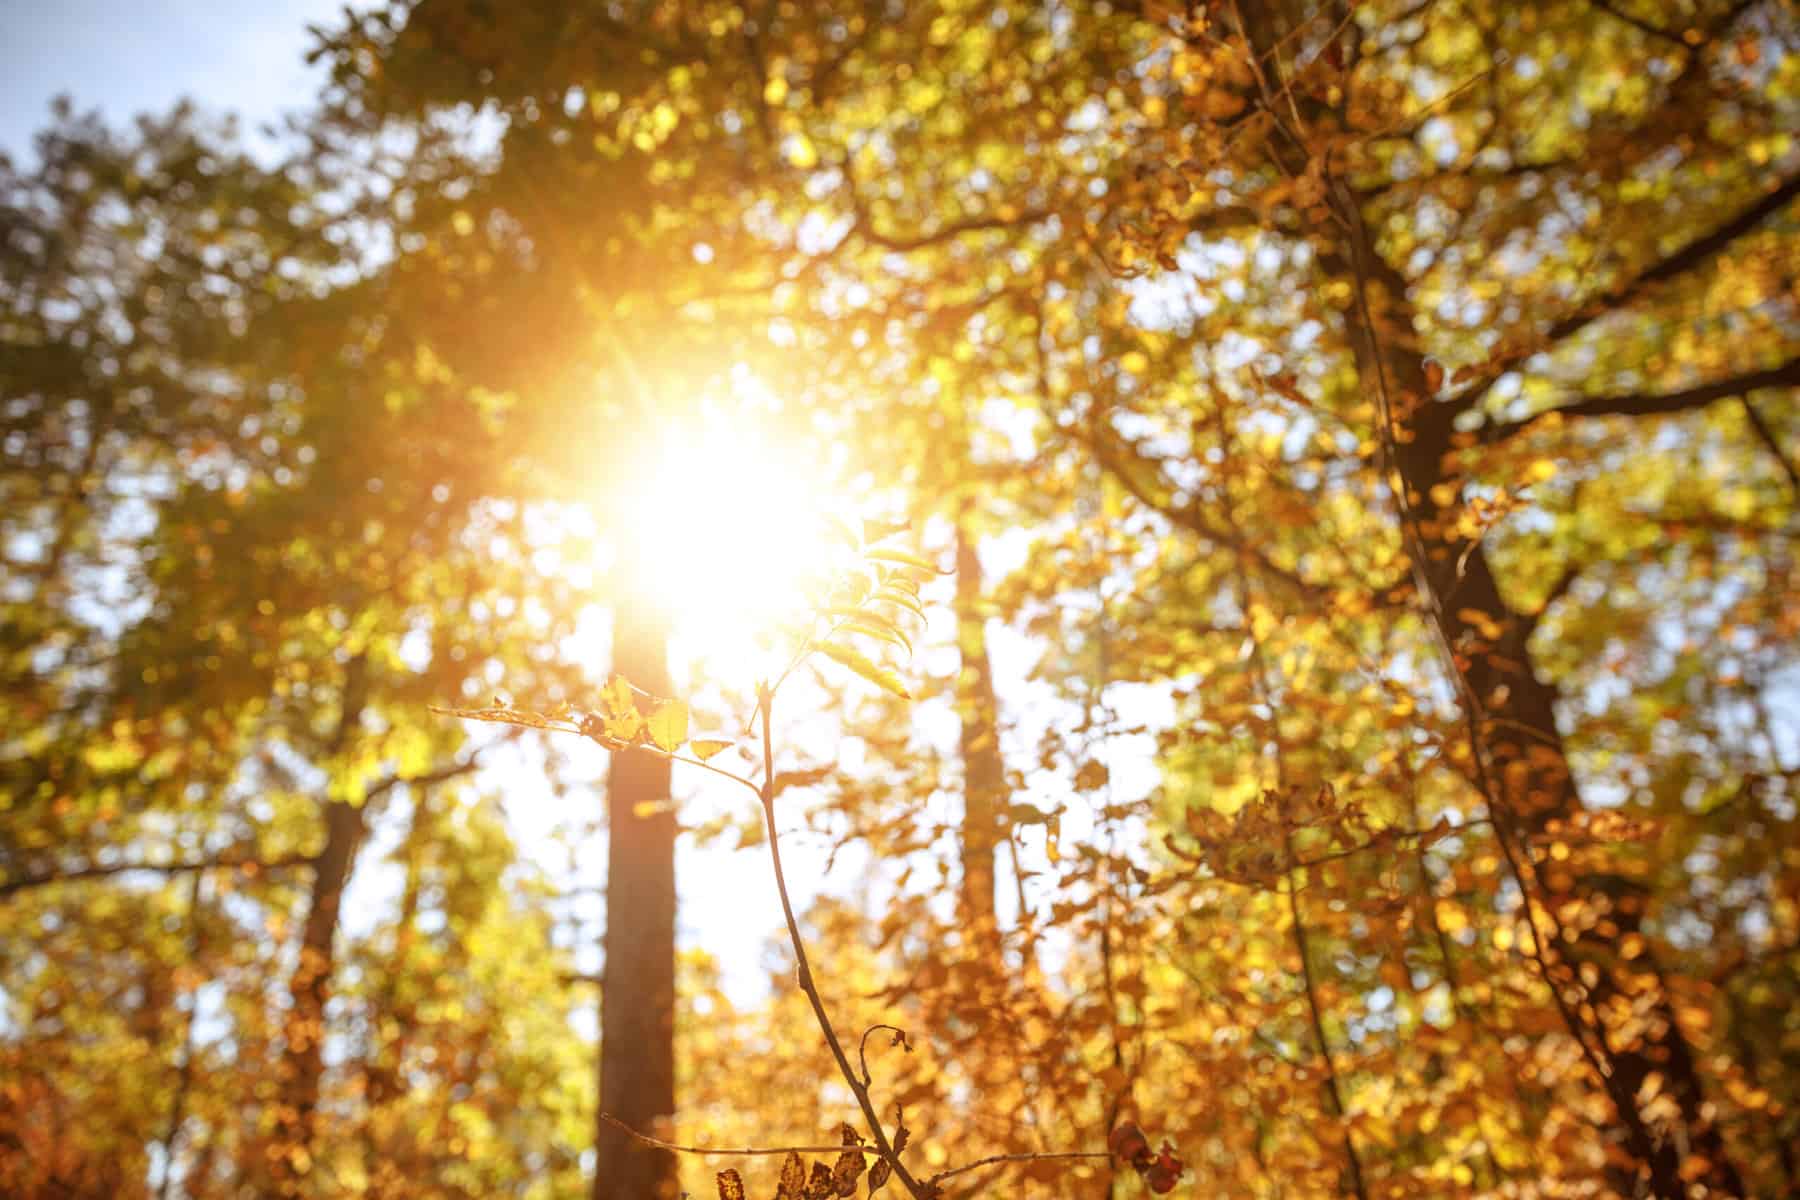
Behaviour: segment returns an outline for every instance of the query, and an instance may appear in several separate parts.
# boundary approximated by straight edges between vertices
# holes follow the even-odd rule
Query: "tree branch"
[[[1569,405],[1547,409],[1516,421],[1490,424],[1482,428],[1481,437],[1482,444],[1495,444],[1518,434],[1537,422],[1553,415],[1568,418],[1611,416],[1649,416],[1666,415],[1704,407],[1722,399],[1740,396],[1759,389],[1800,387],[1800,357],[1774,367],[1715,381],[1679,391],[1659,394],[1635,393],[1594,397]],[[1771,441],[1773,436],[1764,429],[1758,434]],[[1761,422],[1752,409],[1752,425]]]
[[[1481,376],[1446,402],[1453,412],[1466,411],[1480,401],[1507,371],[1524,359],[1576,333],[1599,318],[1629,304],[1653,286],[1698,267],[1784,209],[1800,194],[1800,174],[1784,181],[1722,225],[1693,240],[1560,319],[1529,347],[1518,349],[1489,361]]]
[[[291,854],[271,859],[263,859],[252,856],[219,857],[175,863],[150,863],[139,861],[93,865],[68,871],[21,876],[0,882],[0,900],[32,888],[58,883],[100,878],[135,872],[157,873],[169,876],[212,870],[251,867],[261,870],[273,870],[313,864],[317,855],[305,854]]]

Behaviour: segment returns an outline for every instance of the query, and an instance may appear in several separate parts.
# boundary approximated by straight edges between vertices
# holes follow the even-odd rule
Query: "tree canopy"
[[[276,163],[254,159],[188,106],[121,131],[59,107],[28,163],[0,166],[0,1190],[10,1195],[913,1196],[1780,1197],[1800,1186],[1800,660],[1800,146],[1800,10],[1789,0],[1416,0],[1145,3],[420,0],[354,12],[316,37],[328,80]],[[654,481],[658,451],[719,436],[771,471]],[[789,582],[809,599],[754,630],[726,618]],[[726,888],[744,927],[694,925],[676,903]],[[808,514],[757,502],[804,468],[827,498]],[[736,577],[660,571],[659,563],[730,563]],[[688,607],[662,580],[724,597]]]

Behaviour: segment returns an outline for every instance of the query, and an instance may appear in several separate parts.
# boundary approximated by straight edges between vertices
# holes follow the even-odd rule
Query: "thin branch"
[[[815,1018],[842,1075],[859,1104],[880,1157],[891,1164],[895,1176],[915,1200],[927,1200],[929,1193],[911,1174],[892,1147],[870,1097],[868,1087],[861,1081],[850,1063],[820,997],[790,897],[781,861],[774,807],[773,742],[771,728],[773,690],[766,686],[759,689],[758,710],[761,726],[765,778],[759,793],[766,823],[771,860],[783,913],[796,959],[798,984],[810,1002]]]
[[[1516,435],[1539,421],[1554,415],[1567,418],[1667,415],[1705,407],[1721,399],[1741,397],[1760,389],[1800,387],[1800,357],[1771,368],[1731,377],[1670,393],[1632,393],[1594,397],[1573,404],[1547,409],[1515,421],[1486,425],[1480,437],[1484,444],[1495,444]],[[1763,427],[1757,432],[1771,442],[1774,436]],[[1762,424],[1751,409],[1753,428]],[[1792,478],[1792,466],[1780,455]]]
[[[1622,282],[1557,321],[1528,349],[1517,350],[1492,361],[1474,382],[1446,402],[1454,412],[1465,411],[1481,400],[1507,371],[1524,358],[1574,334],[1601,317],[1631,303],[1650,288],[1704,264],[1734,242],[1786,208],[1800,193],[1800,174],[1788,178],[1732,218]]]
[[[910,1047],[905,1030],[890,1024],[878,1023],[865,1030],[859,1042],[859,1060],[864,1086],[868,1087],[873,1080],[867,1063],[866,1052],[868,1038],[878,1030],[888,1030],[895,1034],[894,1044],[904,1045],[910,1051]]]
[[[1747,393],[1739,397],[1748,423],[1758,439],[1778,462],[1787,477],[1796,500],[1800,500],[1800,469],[1780,444],[1779,440]]]
[[[68,871],[24,876],[0,882],[0,899],[36,887],[59,883],[107,877],[134,872],[158,873],[171,876],[217,869],[254,868],[261,870],[273,870],[314,864],[316,854],[292,854],[271,859],[263,859],[252,856],[220,857],[176,863],[152,863],[137,861],[93,865]]]
[[[1623,10],[1614,0],[1589,0],[1593,7],[1603,12],[1651,37],[1667,41],[1686,50],[1693,48],[1679,35]]]
[[[706,1156],[757,1157],[783,1157],[789,1154],[840,1154],[846,1150],[858,1150],[870,1154],[878,1153],[874,1148],[854,1145],[804,1145],[758,1148],[728,1148],[683,1145],[666,1141],[638,1131],[606,1112],[601,1112],[600,1119],[645,1145],[670,1152]]]
[[[990,1156],[959,1167],[948,1169],[930,1177],[925,1185],[929,1188],[939,1186],[945,1179],[991,1165],[1000,1164],[1054,1160],[1082,1160],[1107,1159],[1111,1157],[1110,1152],[1094,1151],[1090,1152],[1031,1152]]]

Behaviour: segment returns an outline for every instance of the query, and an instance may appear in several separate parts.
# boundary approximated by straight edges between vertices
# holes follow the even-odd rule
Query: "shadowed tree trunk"
[[[618,753],[611,758],[608,785],[609,837],[605,952],[601,996],[600,1110],[645,1133],[674,1112],[673,1032],[676,894],[674,869],[676,824],[671,806],[669,761],[644,753]],[[678,1186],[673,1155],[646,1147],[603,1120],[597,1127],[594,1200],[673,1200]],[[628,585],[614,613],[613,668],[637,687],[664,697],[670,692],[665,624]]]
[[[1557,689],[1538,677],[1528,643],[1531,623],[1505,603],[1484,546],[1457,533],[1457,504],[1439,504],[1439,486],[1455,480],[1446,470],[1458,405],[1432,401],[1403,278],[1365,245],[1351,248],[1351,261],[1324,255],[1320,262],[1353,276],[1360,257],[1379,336],[1357,338],[1358,365],[1365,390],[1374,396],[1383,376],[1395,402],[1394,464],[1405,488],[1413,552],[1435,621],[1451,652],[1448,664],[1479,709],[1470,719],[1474,748],[1489,772],[1499,834],[1516,842],[1522,854],[1543,833],[1582,815],[1584,807],[1556,720]],[[1626,1150],[1641,1168],[1650,1194],[1674,1199],[1688,1195],[1688,1182],[1703,1182],[1714,1197],[1746,1194],[1711,1116],[1691,1048],[1677,1023],[1651,944],[1634,957],[1621,950],[1627,938],[1638,944],[1650,897],[1642,882],[1619,874],[1550,863],[1536,869],[1537,900],[1567,928],[1551,952],[1552,986],[1564,995],[1578,1021],[1592,1028],[1592,1046],[1604,1072],[1603,1086],[1617,1109]],[[1677,1102],[1680,1128],[1666,1129],[1647,1117],[1642,1106],[1660,1092]],[[1649,1010],[1620,1035],[1607,1013]]]
[[[267,1168],[275,1196],[300,1196],[312,1164],[311,1151],[323,1064],[322,1057],[326,1008],[331,992],[334,967],[334,944],[342,899],[366,825],[364,808],[340,800],[325,807],[326,842],[316,862],[304,923],[298,961],[289,982],[290,1005],[283,1026],[284,1053],[276,1068],[277,1094],[273,1140],[269,1148]],[[351,660],[346,669],[339,720],[325,751],[327,760],[343,751],[360,719],[367,697],[366,663],[360,656]]]
[[[1406,278],[1381,255],[1348,186],[1331,184],[1340,232],[1320,245],[1319,265],[1339,283],[1349,283],[1358,302],[1346,315],[1362,392],[1385,401],[1392,468],[1399,475],[1407,548],[1464,702],[1478,771],[1484,771],[1497,834],[1521,858],[1531,857],[1532,839],[1585,811],[1556,720],[1557,689],[1537,676],[1529,647],[1530,623],[1506,605],[1481,539],[1459,534],[1457,480],[1448,465],[1458,413],[1477,404],[1485,388],[1466,389],[1452,403],[1434,399]],[[1686,1197],[1691,1182],[1705,1185],[1709,1196],[1744,1196],[1744,1188],[1711,1115],[1691,1048],[1677,1023],[1652,947],[1633,956],[1623,951],[1627,939],[1638,946],[1650,895],[1640,882],[1613,872],[1555,863],[1525,874],[1557,928],[1543,930],[1549,980],[1574,1037],[1582,1041],[1618,1116],[1613,1133],[1635,1165],[1624,1185],[1669,1200]],[[1264,104],[1273,111],[1285,85],[1278,49],[1306,15],[1296,6],[1258,3],[1231,8],[1253,58],[1266,72]],[[1283,171],[1298,175],[1311,151],[1297,141],[1270,143]],[[1683,251],[1646,275],[1660,279],[1700,265],[1710,254]],[[1675,1121],[1652,1120],[1644,1107],[1659,1093],[1675,1101]],[[1594,318],[1583,314],[1550,328],[1552,341],[1578,330]],[[1620,1012],[1637,1014],[1624,1022],[1607,1017]]]
[[[997,854],[1004,837],[1006,794],[1004,764],[998,738],[998,704],[986,639],[985,615],[982,610],[982,577],[975,536],[959,523],[956,544],[956,613],[960,668],[954,695],[961,726],[959,747],[964,777],[964,812],[960,846],[962,873],[961,914],[966,926],[988,941],[997,935],[995,888]]]

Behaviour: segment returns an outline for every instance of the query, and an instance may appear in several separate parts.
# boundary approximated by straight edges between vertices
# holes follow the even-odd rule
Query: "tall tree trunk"
[[[675,818],[670,805],[669,761],[642,752],[622,752],[611,757],[608,786],[609,841],[605,949],[601,997],[600,1110],[643,1132],[674,1112]],[[672,1200],[678,1191],[674,1156],[642,1145],[603,1120],[598,1124],[594,1200]],[[666,696],[670,690],[666,627],[634,588],[626,587],[614,613],[613,668],[640,689]]]
[[[1320,260],[1347,280],[1363,274],[1373,327],[1354,338],[1363,389],[1374,397],[1384,384],[1394,403],[1394,464],[1405,490],[1409,542],[1432,615],[1450,652],[1448,664],[1477,710],[1470,719],[1474,748],[1489,772],[1500,836],[1513,838],[1522,852],[1558,823],[1578,819],[1585,811],[1556,720],[1557,689],[1537,676],[1528,643],[1531,623],[1506,605],[1482,543],[1458,535],[1456,501],[1445,504],[1438,485],[1456,483],[1445,467],[1452,445],[1454,408],[1432,401],[1404,278],[1366,242]],[[1593,1050],[1620,1121],[1620,1138],[1654,1196],[1684,1198],[1690,1182],[1704,1183],[1712,1196],[1744,1196],[1744,1188],[1709,1112],[1692,1050],[1678,1025],[1652,947],[1632,957],[1622,951],[1627,939],[1638,946],[1650,896],[1642,883],[1613,872],[1550,862],[1534,870],[1538,900],[1567,933],[1546,943],[1552,986],[1564,995],[1577,1022],[1594,1028]],[[1643,1107],[1658,1092],[1673,1098],[1680,1116],[1670,1129],[1648,1118]],[[1349,227],[1361,231],[1361,223],[1347,213]],[[1618,1013],[1648,1014],[1618,1021]]]
[[[274,1195],[285,1197],[301,1195],[310,1168],[321,1077],[326,1007],[331,994],[334,966],[334,944],[342,899],[366,825],[364,808],[341,801],[332,801],[325,807],[326,843],[315,864],[298,961],[289,983],[290,1006],[283,1024],[284,1051],[276,1068],[277,1092],[275,1128],[267,1166]],[[359,656],[347,664],[339,721],[324,753],[328,760],[343,751],[362,715],[367,695],[366,661]]]
[[[1004,761],[998,739],[998,703],[987,644],[981,572],[975,537],[964,522],[956,529],[956,614],[960,668],[955,690],[956,706],[961,725],[959,747],[964,777],[964,812],[960,847],[962,871],[960,910],[965,927],[989,942],[997,936],[996,873],[998,849],[1004,839],[1006,796]]]

